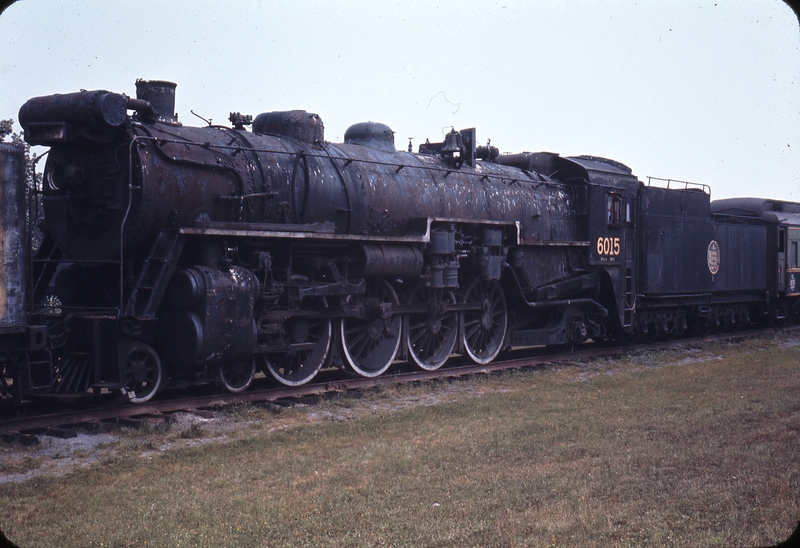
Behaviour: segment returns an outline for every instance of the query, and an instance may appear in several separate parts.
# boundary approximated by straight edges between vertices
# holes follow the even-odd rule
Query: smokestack
[[[178,123],[177,114],[174,112],[175,108],[175,91],[177,84],[172,82],[156,80],[147,80],[137,79],[136,86],[137,99],[148,101],[152,105],[155,115],[162,121],[170,123]]]

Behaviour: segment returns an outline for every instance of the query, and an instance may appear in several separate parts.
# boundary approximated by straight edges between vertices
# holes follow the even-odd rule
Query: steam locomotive
[[[165,387],[218,381],[230,392],[243,392],[259,371],[290,387],[307,383],[322,369],[341,368],[366,377],[380,376],[398,359],[434,371],[458,353],[481,365],[493,361],[504,348],[544,345],[568,349],[587,340],[631,341],[675,337],[691,331],[734,329],[756,322],[786,321],[800,317],[799,263],[800,204],[772,200],[736,199],[711,202],[707,186],[668,180],[640,181],[625,165],[605,158],[538,153],[500,154],[496,147],[479,145],[475,129],[451,130],[443,142],[420,144],[417,153],[397,151],[390,127],[369,121],[350,126],[341,144],[326,142],[321,117],[304,111],[268,112],[254,117],[231,112],[231,126],[182,126],[174,112],[175,83],[138,80],[136,97],[100,90],[36,97],[23,104],[18,116],[28,144],[50,146],[41,190],[26,188],[23,151],[9,144],[0,146],[2,259],[0,290],[0,356],[3,396],[21,399],[39,395],[63,398],[120,391],[134,403],[146,402]],[[33,231],[41,231],[41,242],[30,252]],[[42,207],[42,221],[34,226],[36,207]]]

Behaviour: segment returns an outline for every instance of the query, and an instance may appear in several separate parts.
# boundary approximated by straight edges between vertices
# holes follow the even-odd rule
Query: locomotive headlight
[[[54,163],[47,171],[45,175],[45,179],[50,189],[57,192],[62,190],[71,183],[81,184],[85,178],[85,174],[82,168],[74,165],[65,165],[58,163]]]

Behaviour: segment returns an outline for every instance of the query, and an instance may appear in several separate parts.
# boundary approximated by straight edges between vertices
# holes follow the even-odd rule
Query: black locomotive
[[[0,227],[4,234],[0,336],[4,394],[21,398],[36,394],[77,395],[121,389],[134,402],[145,402],[165,386],[218,380],[231,392],[245,391],[259,369],[287,386],[307,383],[323,368],[341,367],[370,378],[384,373],[395,360],[406,359],[429,371],[441,367],[454,352],[487,364],[505,348],[540,345],[568,348],[585,341],[655,339],[800,316],[799,266],[800,204],[762,200],[724,200],[711,204],[708,187],[667,181],[666,187],[641,183],[624,164],[594,156],[564,157],[551,153],[500,154],[495,147],[478,145],[475,129],[451,131],[441,143],[424,142],[416,153],[397,151],[391,128],[371,121],[350,126],[342,144],[326,143],[321,118],[305,111],[267,112],[254,118],[231,113],[231,126],[182,126],[174,112],[175,83],[139,80],[136,99],[102,90],[31,98],[18,113],[28,143],[50,146],[41,193],[26,201],[21,151],[7,144],[0,148],[3,193]],[[42,203],[42,242],[28,258],[30,208]]]

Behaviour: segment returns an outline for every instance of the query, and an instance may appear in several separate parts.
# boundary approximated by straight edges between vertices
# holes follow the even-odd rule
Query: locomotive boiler
[[[730,275],[729,241],[747,240],[740,253],[768,254],[761,222],[711,218],[709,193],[702,188],[661,189],[643,185],[624,164],[592,156],[564,157],[551,153],[500,154],[495,147],[479,145],[475,129],[451,130],[442,142],[421,144],[417,153],[396,151],[393,131],[384,124],[363,121],[348,128],[343,143],[326,142],[321,117],[304,111],[268,112],[252,117],[231,112],[231,126],[185,127],[174,112],[175,83],[139,80],[136,97],[100,90],[31,98],[18,113],[28,144],[50,146],[41,194],[43,240],[29,263],[26,332],[46,334],[49,360],[40,359],[26,381],[29,391],[65,394],[122,390],[135,402],[147,401],[165,386],[219,380],[229,392],[246,390],[258,370],[289,386],[309,382],[323,368],[342,368],[369,378],[384,373],[396,359],[406,359],[429,371],[441,367],[454,352],[487,364],[505,348],[541,345],[568,348],[584,341],[678,335],[694,327],[744,323],[769,313],[770,294],[758,262],[746,274]],[[674,244],[691,233],[702,234],[702,249]]]

